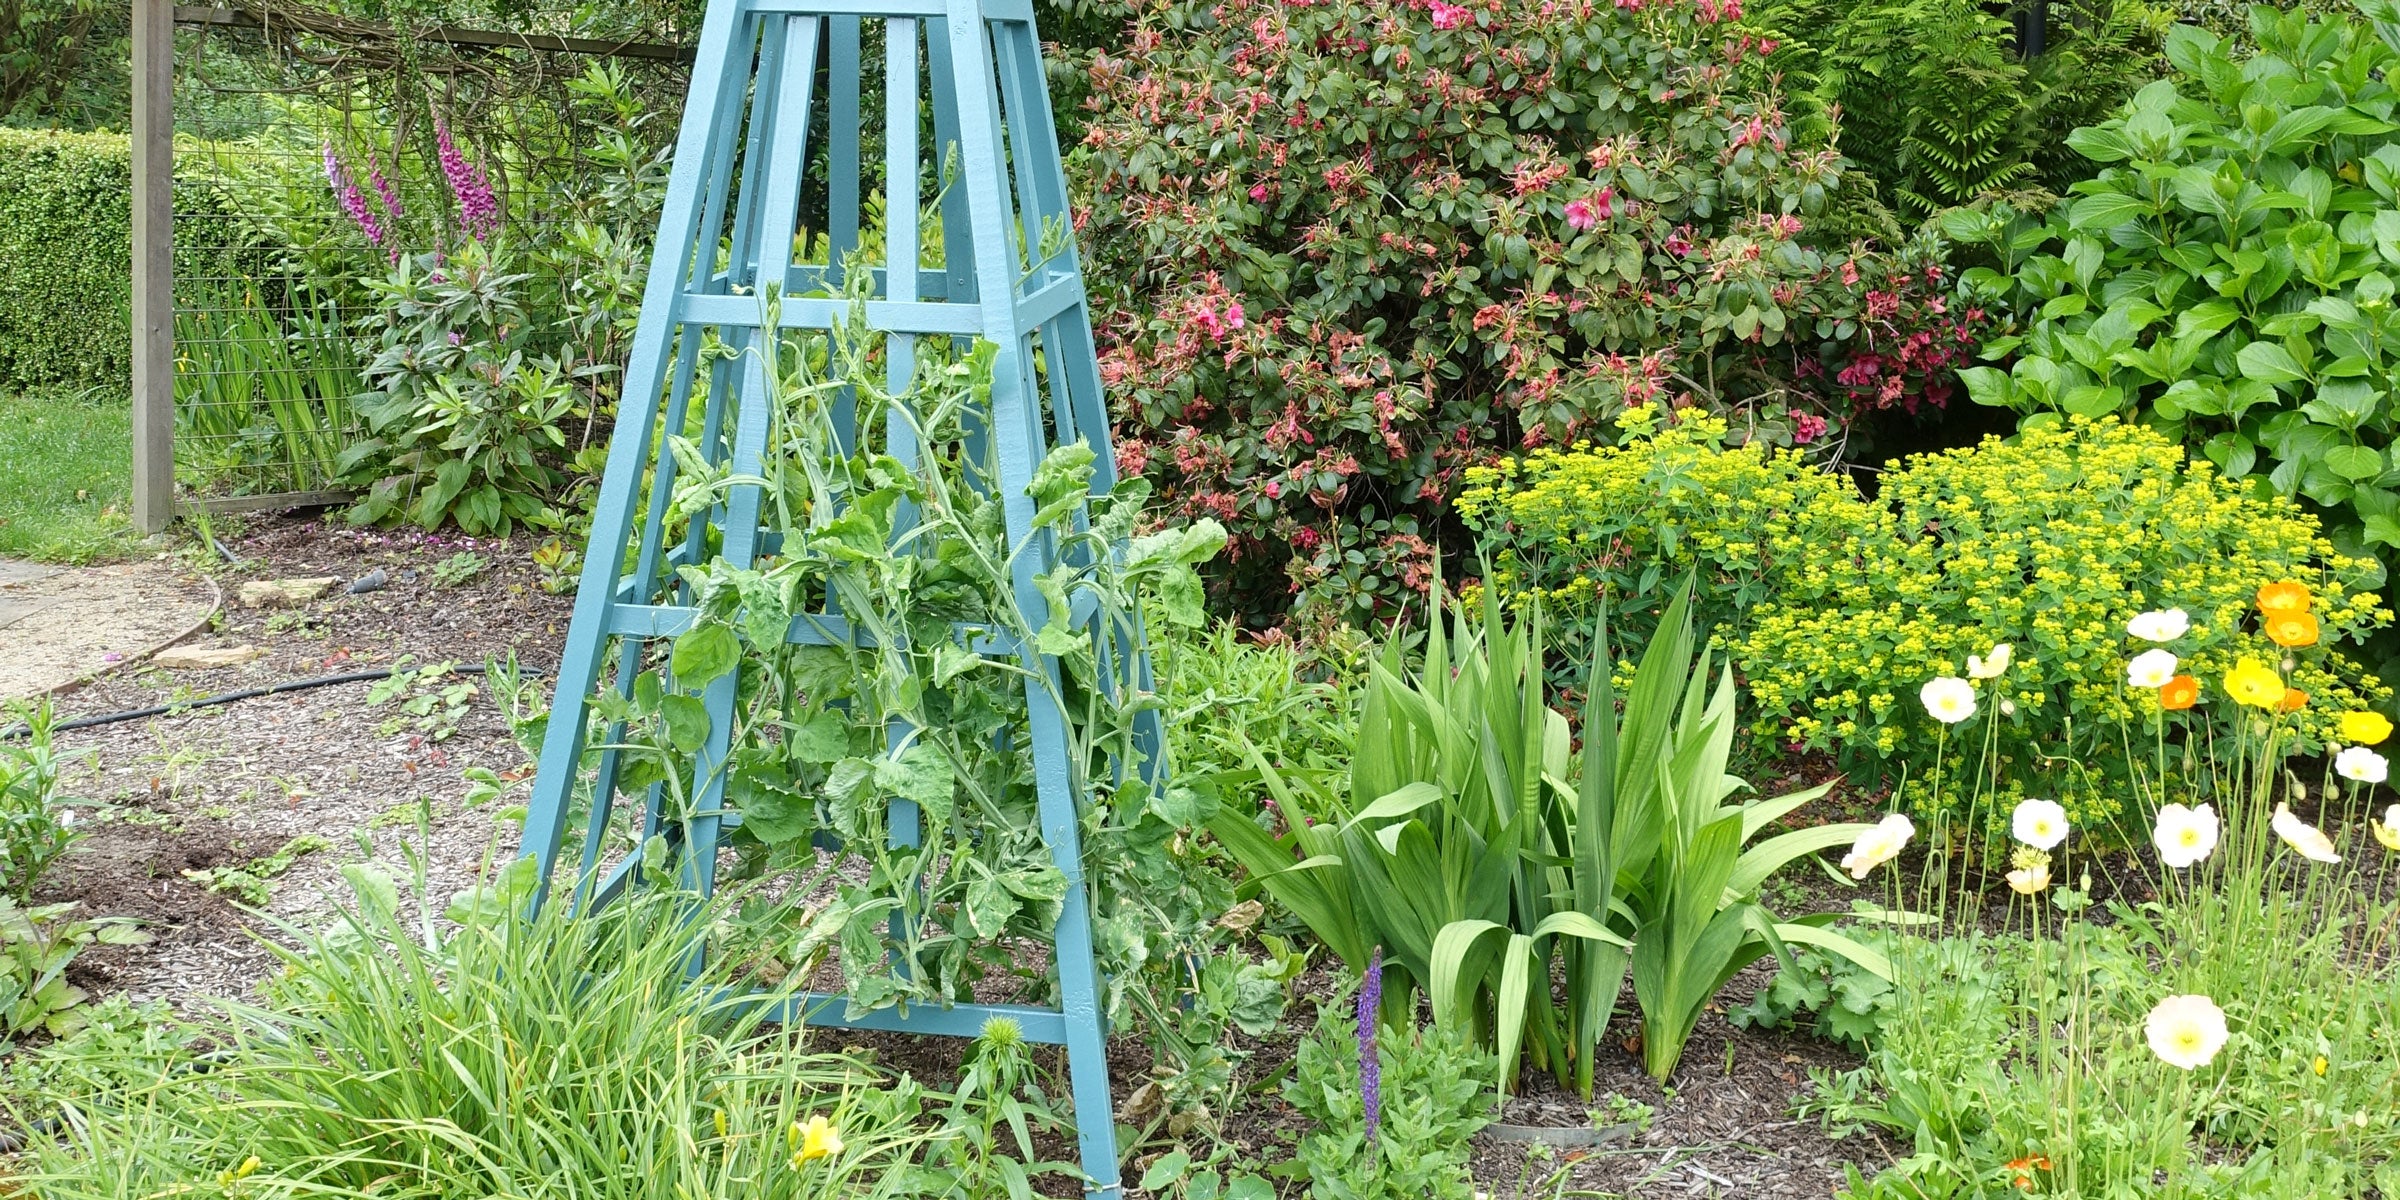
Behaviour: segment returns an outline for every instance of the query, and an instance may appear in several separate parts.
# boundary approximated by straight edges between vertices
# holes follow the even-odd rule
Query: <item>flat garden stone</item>
[[[214,669],[244,664],[266,656],[266,651],[254,645],[243,644],[223,647],[191,646],[174,646],[161,651],[151,660],[154,665],[168,669]]]
[[[255,608],[294,606],[314,601],[340,581],[340,577],[320,577],[251,581],[241,584],[238,594],[239,601],[244,607]]]

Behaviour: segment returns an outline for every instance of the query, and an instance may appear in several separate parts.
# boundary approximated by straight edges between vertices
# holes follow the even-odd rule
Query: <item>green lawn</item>
[[[123,390],[53,388],[20,393],[0,391],[0,557],[79,563],[122,556],[131,550],[134,538],[126,513],[130,478],[129,400]]]

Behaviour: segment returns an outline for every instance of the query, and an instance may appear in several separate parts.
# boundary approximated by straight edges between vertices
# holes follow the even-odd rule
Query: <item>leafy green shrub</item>
[[[1618,417],[1626,436],[1620,446],[1544,449],[1494,467],[1470,469],[1456,506],[1490,562],[1490,583],[1513,596],[1536,594],[1555,616],[1562,645],[1579,649],[1603,599],[1608,604],[1612,651],[1624,663],[1646,643],[1672,590],[1687,574],[1694,579],[1693,610],[1702,628],[1738,634],[1741,613],[1771,596],[1787,577],[1873,519],[1871,508],[1844,476],[1820,470],[1793,452],[1755,442],[1728,449],[1725,421],[1687,408],[1663,423],[1655,406],[1639,405]],[[1585,662],[1585,655],[1569,649],[1567,663]]]
[[[2396,54],[2373,23],[2350,18],[2325,21],[2255,9],[2259,51],[2244,57],[2227,41],[2185,25],[2166,41],[2176,75],[2143,88],[2118,117],[2066,139],[2099,173],[2075,185],[2074,198],[2039,221],[2004,206],[1944,218],[1950,236],[1992,248],[2001,265],[1965,271],[1960,285],[1967,300],[2018,314],[2010,334],[1987,342],[1985,356],[2014,363],[1962,372],[1973,399],[2026,414],[2031,422],[2122,413],[2187,442],[2234,479],[2251,478],[2324,509],[2336,545],[2400,547],[2400,468],[2390,451],[2400,420],[2393,341],[2400,328],[2392,300],[2400,268],[2400,126],[2391,121],[2397,96],[2384,77]],[[2400,6],[2367,0],[2378,21],[2400,20]]]
[[[131,159],[126,136],[0,128],[0,254],[0,335],[0,386],[15,387],[44,383],[122,385],[130,373]],[[179,172],[178,222],[213,221],[225,208],[224,197],[210,188],[204,171]],[[186,232],[174,251],[177,274],[190,277],[223,273],[221,264],[208,269],[210,253]]]
[[[2336,740],[2336,715],[2386,700],[2392,692],[2338,650],[2393,620],[2372,590],[2375,564],[2337,553],[2306,513],[2288,499],[2255,496],[2149,428],[2080,418],[2028,428],[2014,440],[1914,458],[1885,477],[1875,519],[1809,560],[1751,613],[1735,655],[1757,705],[1756,733],[1802,747],[1834,752],[1855,769],[1870,771],[1895,762],[1931,767],[1941,728],[1919,703],[1918,688],[1933,677],[1967,675],[1967,658],[2008,642],[2014,663],[1984,690],[1983,704],[2001,704],[1993,751],[2012,785],[2062,801],[2080,825],[2120,812],[2127,753],[2117,731],[2147,726],[2157,701],[2127,687],[2130,618],[2144,610],[2180,608],[2191,616],[2191,634],[2175,643],[2182,670],[2213,689],[2239,655],[2273,663],[2287,654],[2255,627],[2252,605],[2260,586],[2290,578],[2313,588],[2322,646],[2298,654],[2292,680],[2308,696],[2297,749],[2312,750]],[[1950,739],[1951,757],[1980,751]],[[1948,794],[1920,803],[1951,805]]]
[[[1383,1024],[1371,1042],[1377,1066],[1374,1129],[1369,1129],[1369,1090],[1362,1076],[1362,1044],[1352,1007],[1338,1000],[1325,1006],[1311,1035],[1299,1045],[1285,1096],[1312,1127],[1301,1139],[1295,1164],[1305,1170],[1312,1196],[1330,1200],[1465,1200],[1473,1194],[1468,1169],[1472,1137],[1495,1118],[1494,1058],[1436,1029]]]
[[[11,723],[23,726],[22,737],[0,737],[0,894],[20,902],[26,901],[54,861],[66,850],[76,836],[55,805],[62,764],[51,743],[55,717],[46,701],[38,706],[14,702],[0,711]]]
[[[1770,0],[1752,9],[1748,23],[1779,45],[1775,52],[1750,60],[1753,71],[1778,73],[1800,107],[1803,136],[1830,137],[1838,133],[1842,150],[1882,191],[1882,200],[1912,219],[1993,191],[2066,186],[2082,175],[2080,167],[2058,142],[2057,131],[2098,121],[2155,74],[2156,53],[2172,13],[2139,0],[2061,0],[2046,6],[2047,35],[2043,54],[2020,57],[2010,17],[1976,0]],[[1864,187],[1851,186],[1844,198],[1864,194]]]
[[[1281,4],[1258,0],[1144,0],[1120,56],[1102,52],[1091,67],[1094,111],[1078,159],[1091,193],[1087,236],[1105,376],[1127,411],[1116,447],[1125,472],[1147,474],[1180,514],[1224,521],[1235,538],[1215,582],[1247,622],[1274,621],[1298,592],[1328,618],[1362,620],[1424,591],[1445,508],[1467,469],[1504,451],[1594,437],[1626,403],[1684,395],[1742,415],[1747,436],[1784,445],[1837,437],[1853,412],[1942,401],[1965,324],[1946,310],[1929,244],[1896,253],[1811,239],[1810,225],[1841,183],[1839,155],[1795,145],[1773,91],[1744,87],[1725,66],[1750,40],[1731,23],[1739,4],[1429,6],[1390,0]]]
[[[0,276],[10,283],[0,294],[0,385],[13,386],[53,382],[87,384],[123,380],[130,371],[130,156],[123,136],[34,132],[0,127],[0,159],[9,165],[0,175]]]
[[[565,482],[566,426],[578,409],[574,369],[536,350],[520,292],[529,276],[513,272],[505,250],[472,240],[449,254],[403,258],[388,278],[369,282],[380,297],[379,350],[363,371],[375,391],[360,397],[357,407],[374,435],[345,449],[336,465],[369,485],[349,515],[363,524],[407,519],[429,530],[453,519],[467,534],[506,534],[519,524],[556,525],[562,520],[547,504]]]

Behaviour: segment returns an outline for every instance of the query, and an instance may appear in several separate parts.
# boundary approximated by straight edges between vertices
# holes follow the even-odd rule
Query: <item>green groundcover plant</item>
[[[1087,224],[1104,373],[1126,410],[1115,446],[1126,473],[1146,474],[1180,515],[1222,521],[1234,538],[1213,576],[1225,600],[1251,624],[1277,621],[1299,593],[1321,619],[1385,616],[1429,581],[1445,505],[1467,468],[1505,451],[1602,435],[1624,404],[1681,395],[1733,414],[1747,438],[1823,448],[1841,442],[1853,412],[1940,402],[1969,329],[1945,305],[1946,277],[1927,244],[1902,251],[1812,239],[1811,228],[1842,180],[1838,153],[1794,139],[1776,93],[1743,85],[1730,66],[1763,50],[1739,25],[1740,3],[1425,4],[1356,0],[1300,5],[1151,0],[1138,6],[1122,52],[1100,52],[1090,69],[1092,115],[1077,158],[1091,197]]]
[[[2097,169],[2043,218],[2002,205],[1947,215],[1941,224],[1953,239],[1988,248],[2000,265],[1966,271],[1959,282],[1966,302],[2016,314],[2010,332],[1986,342],[1984,355],[2008,362],[1961,373],[1976,402],[2011,408],[2037,424],[2067,416],[2126,415],[2188,443],[2233,479],[2252,478],[2324,510],[2337,545],[2400,548],[2400,466],[2390,454],[2400,412],[2394,401],[2400,322],[2391,303],[2400,268],[2400,98],[2388,83],[2400,10],[2387,0],[2362,0],[2358,15],[2321,19],[2261,6],[2250,9],[2255,52],[2191,26],[2178,26],[2165,43],[2175,74],[2143,88],[2115,119],[2074,132],[2066,141]]]

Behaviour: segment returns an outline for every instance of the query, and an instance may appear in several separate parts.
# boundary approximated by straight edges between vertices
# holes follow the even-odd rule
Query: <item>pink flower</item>
[[[1446,3],[1445,0],[1432,0],[1431,5],[1432,24],[1436,30],[1449,30],[1456,29],[1466,24],[1470,15],[1470,10],[1464,6]]]
[[[1598,219],[1603,221],[1613,218],[1613,186],[1603,186],[1595,198],[1595,211]]]
[[[1802,413],[1795,418],[1793,437],[1795,444],[1807,445],[1824,435],[1828,428],[1828,423],[1822,418],[1814,414]]]
[[[1245,319],[1244,308],[1240,302],[1236,301],[1231,303],[1225,314],[1226,325],[1231,329],[1237,330],[1244,327]]]
[[[1265,485],[1265,494],[1271,499],[1279,498],[1282,490],[1279,481],[1271,481]]]
[[[1599,223],[1599,217],[1590,199],[1580,197],[1567,203],[1564,210],[1565,221],[1576,230],[1586,231],[1596,228]]]
[[[1662,248],[1671,255],[1678,258],[1688,257],[1694,248],[1687,235],[1685,227],[1678,227],[1663,241]]]
[[[1250,198],[1255,202],[1264,202],[1269,192],[1265,184],[1261,183],[1253,185],[1249,192]]]

